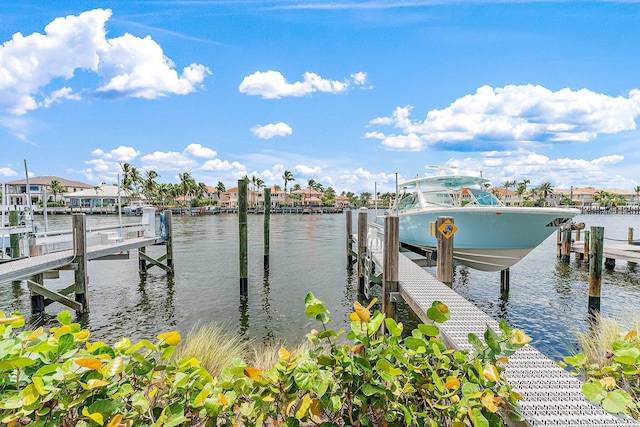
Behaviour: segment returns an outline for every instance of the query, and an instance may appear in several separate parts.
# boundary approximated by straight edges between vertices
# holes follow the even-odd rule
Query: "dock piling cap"
[[[361,207],[360,206],[359,211],[366,211],[369,209],[365,207]]]

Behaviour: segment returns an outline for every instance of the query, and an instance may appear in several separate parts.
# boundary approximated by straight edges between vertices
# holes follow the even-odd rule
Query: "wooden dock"
[[[516,426],[526,425],[534,426],[639,426],[636,421],[627,417],[618,417],[608,413],[585,398],[581,390],[582,383],[536,349],[531,345],[527,345],[510,357],[505,372],[509,383],[524,399],[518,403],[526,422],[518,422],[508,419],[504,421],[509,425]],[[482,337],[487,326],[497,330],[498,322],[434,277],[402,253],[399,253],[397,262],[398,278],[398,292],[391,297],[397,300],[399,295],[416,314],[425,322],[430,322],[425,313],[436,299],[447,305],[451,314],[450,320],[438,326],[445,342],[452,348],[473,351],[468,341],[468,334],[472,333]],[[384,243],[377,230],[369,230],[366,236],[366,254],[363,262],[371,264],[365,268],[367,273],[384,271],[385,265]],[[360,229],[357,235],[348,235],[348,241],[356,243],[359,252],[362,245],[362,233]],[[348,254],[356,254],[350,248]],[[348,233],[352,227],[347,225]],[[369,276],[365,280],[369,285]]]
[[[87,261],[102,259],[119,259],[128,258],[129,251],[137,249],[138,253],[140,274],[146,274],[148,264],[160,267],[169,273],[173,273],[173,255],[171,231],[172,226],[171,211],[164,211],[160,217],[160,234],[156,235],[155,208],[144,209],[141,224],[122,226],[105,227],[87,232],[85,214],[72,214],[73,229],[69,231],[28,235],[29,247],[28,256],[22,256],[22,251],[17,251],[21,257],[0,263],[0,283],[26,279],[31,296],[31,307],[34,314],[44,312],[46,306],[54,302],[58,302],[74,310],[79,314],[89,312],[88,291]],[[58,270],[74,270],[74,283],[60,290],[53,290],[45,287],[45,272],[58,276]],[[157,259],[153,259],[146,254],[146,247],[158,244],[166,245],[166,254]],[[99,244],[88,245],[90,234],[93,239],[98,239]],[[67,244],[72,244],[72,249],[59,249]],[[74,293],[74,298],[67,297]]]

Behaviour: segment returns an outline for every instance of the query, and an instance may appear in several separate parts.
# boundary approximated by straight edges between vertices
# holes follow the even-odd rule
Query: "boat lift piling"
[[[264,188],[264,227],[263,231],[264,241],[264,271],[269,271],[270,267],[269,253],[270,239],[270,222],[271,200],[271,190],[268,188]]]
[[[346,246],[347,264],[347,268],[349,271],[353,271],[353,257],[352,244],[351,246],[352,240],[352,210],[345,210],[346,226]]]
[[[451,285],[453,281],[453,258],[454,236],[456,229],[453,217],[445,216],[441,216],[437,218],[436,225],[437,247],[437,274],[436,279],[441,282]]]
[[[368,211],[366,207],[361,207],[358,212],[358,243],[357,262],[358,266],[357,270],[358,278],[358,295],[364,294],[365,286],[365,270],[364,259],[366,255],[367,247],[368,216]]]
[[[246,301],[248,298],[248,245],[247,212],[247,180],[243,178],[238,180],[238,212],[239,234],[239,259],[240,293],[240,297],[241,301]]]
[[[399,216],[386,216],[384,226],[384,244],[383,263],[382,286],[382,308],[386,317],[396,320],[396,303],[401,298],[398,293],[399,279]]]
[[[589,255],[589,287],[588,308],[589,316],[593,319],[600,311],[600,299],[601,285],[602,265],[604,233],[604,227],[591,227],[591,238],[590,247],[591,251]]]

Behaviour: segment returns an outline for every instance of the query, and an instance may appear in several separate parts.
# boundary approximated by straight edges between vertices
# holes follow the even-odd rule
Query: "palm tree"
[[[282,177],[284,181],[284,191],[287,192],[287,186],[288,182],[295,181],[295,179],[292,174],[291,171],[287,170],[285,170],[282,175]]]
[[[49,187],[54,196],[54,202],[56,202],[57,196],[57,194],[61,194],[62,193],[67,192],[67,188],[61,185],[58,180],[52,180],[49,185]]]
[[[184,174],[179,174],[180,185],[180,189],[182,196],[183,194],[185,204],[186,204],[187,196],[192,193],[196,186],[195,180],[192,177],[188,172],[182,173]]]
[[[526,179],[521,182],[517,184],[517,191],[516,191],[519,196],[520,200],[520,204],[522,204],[522,197],[527,191],[527,186],[530,182],[530,180]]]
[[[152,199],[156,192],[158,186],[154,179],[160,176],[155,170],[150,170],[145,172],[145,177],[142,183],[142,191],[147,199]]]
[[[544,197],[544,204],[546,207],[548,197],[554,194],[553,185],[549,182],[543,182],[538,188],[538,193],[543,199]]]
[[[634,187],[634,190],[636,194],[636,197],[635,200],[637,206],[639,203],[640,185]]]
[[[291,191],[296,191],[301,189],[300,184],[296,183],[291,189]]]
[[[224,184],[220,181],[219,180],[216,186],[217,195],[218,199],[220,199],[221,193],[227,192]]]

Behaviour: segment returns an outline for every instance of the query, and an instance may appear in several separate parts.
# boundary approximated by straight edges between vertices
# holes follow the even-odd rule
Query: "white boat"
[[[418,178],[401,183],[398,188],[398,197],[389,214],[399,216],[399,239],[402,243],[432,250],[437,247],[436,237],[430,235],[430,224],[442,216],[452,217],[455,227],[453,257],[459,263],[482,271],[497,271],[506,269],[517,263],[561,226],[569,221],[580,212],[574,209],[543,207],[507,207],[488,190],[490,186],[489,180],[473,176],[447,175],[441,174],[435,176]],[[381,225],[382,217],[377,219],[377,224]]]
[[[126,215],[141,215],[144,208],[150,207],[154,207],[153,206],[143,201],[133,201],[127,205],[122,208],[122,212]]]

